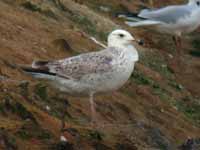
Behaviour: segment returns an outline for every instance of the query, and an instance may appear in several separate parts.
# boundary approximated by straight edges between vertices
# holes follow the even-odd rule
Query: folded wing
[[[72,57],[66,59],[55,61],[38,61],[34,62],[31,68],[22,68],[24,71],[34,73],[50,75],[54,76],[58,76],[63,78],[70,79],[78,80],[84,76],[86,75],[98,73],[99,74],[107,72],[112,71],[113,67],[113,62],[114,57],[112,53],[109,52],[111,51],[105,50],[104,51],[89,53],[83,54],[78,56]]]

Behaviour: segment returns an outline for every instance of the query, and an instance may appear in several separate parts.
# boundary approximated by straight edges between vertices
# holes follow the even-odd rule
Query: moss
[[[200,39],[195,39],[192,41],[192,45],[194,48],[199,50],[200,48]]]
[[[20,91],[21,95],[26,96],[28,96],[28,90],[29,82],[25,81],[23,82],[19,85],[20,89]]]
[[[35,87],[35,91],[34,89],[35,94],[39,96],[42,100],[47,100],[48,98],[47,89],[46,85],[45,85],[41,83],[37,84]]]
[[[192,120],[199,126],[200,126],[200,106],[199,102],[191,98],[183,98],[185,99],[176,101],[175,105],[179,111],[182,111],[188,118]]]
[[[29,119],[31,119],[35,121],[35,119],[31,112],[30,112],[25,108],[27,107],[25,107],[20,103],[16,102],[14,106],[14,110],[18,115],[19,116],[24,120]]]
[[[200,57],[200,50],[192,50],[191,52],[190,50],[190,55],[191,55],[195,57]]]
[[[197,38],[192,41],[192,45],[194,49],[195,50],[191,50],[190,52],[190,56],[191,55],[195,57],[200,57],[200,39]]]
[[[1,103],[0,104],[0,111],[5,114],[9,112],[15,114],[23,120],[30,119],[34,122],[36,123],[36,121],[32,113],[26,109],[26,107],[22,104],[18,102],[13,101],[11,98],[7,98]]]
[[[153,80],[152,80],[144,75],[144,74],[141,73],[137,70],[135,70],[131,77],[132,77],[132,78],[137,84],[148,85],[152,85],[153,84]]]
[[[170,86],[174,88],[178,91],[181,91],[185,88],[180,84],[176,83],[175,81],[172,81],[168,83]]]
[[[94,36],[98,36],[98,38],[104,41],[106,41],[107,37],[107,33],[103,32],[99,32],[96,27],[96,25],[91,22],[86,16],[82,16],[74,14],[71,17],[70,15],[70,19],[74,22],[87,33]]]
[[[0,103],[0,113],[5,113],[4,104],[2,103]]]
[[[31,2],[31,1],[27,1],[21,4],[21,5],[25,8],[32,11],[40,11],[41,10],[38,6],[38,5]]]
[[[23,126],[16,132],[16,136],[17,136],[22,139],[24,140],[28,140],[32,138],[35,138],[39,140],[48,140],[52,138],[53,136],[48,130],[44,129],[43,130],[40,126],[29,121],[25,122]]]
[[[102,141],[103,137],[103,136],[99,131],[95,130],[93,132],[92,130],[89,134],[89,137],[93,140]]]
[[[52,137],[51,133],[47,130],[41,130],[41,132],[38,132],[38,135],[36,135],[38,139],[45,140],[46,139],[50,139]]]
[[[23,129],[20,129],[16,134],[18,137],[24,140],[28,140],[28,139],[32,138],[31,134],[27,131]]]
[[[2,146],[7,150],[17,150],[18,148],[16,142],[16,140],[14,136],[8,133],[8,131],[4,130],[6,129],[0,128],[0,136],[1,144],[0,147],[3,148],[1,146]]]
[[[141,53],[140,55],[141,61],[144,65],[150,68],[155,71],[160,73],[160,74],[168,79],[172,79],[174,74],[174,73],[169,67],[167,64],[167,63],[164,57],[158,53],[152,52],[148,52],[150,53],[144,53],[146,54]]]
[[[45,16],[50,17],[56,19],[58,18],[56,16],[52,9],[47,7],[48,8],[44,7],[46,8],[42,8],[42,6],[36,3],[34,3],[30,1],[27,1],[23,3],[22,2],[21,6],[29,10],[34,12],[38,12],[45,15]]]

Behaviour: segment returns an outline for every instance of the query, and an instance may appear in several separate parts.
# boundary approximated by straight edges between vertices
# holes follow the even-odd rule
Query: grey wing
[[[192,11],[192,10],[191,6],[186,5],[183,5],[179,6],[170,6],[163,8],[155,10],[147,10],[147,9],[140,12],[138,16],[143,18],[152,20],[156,21],[160,21],[166,23],[173,23],[177,22],[180,18],[185,18],[183,17],[191,15]]]
[[[47,65],[50,71],[50,72],[54,73],[58,76],[66,78],[78,80],[84,76],[87,75],[97,73],[99,74],[107,72],[112,71],[113,67],[114,57],[109,51],[105,50],[105,51],[96,52],[83,54],[78,56],[73,57],[58,61],[51,62]]]

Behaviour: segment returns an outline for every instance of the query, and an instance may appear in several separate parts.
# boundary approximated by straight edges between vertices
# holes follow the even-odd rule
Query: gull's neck
[[[114,43],[108,43],[108,47],[114,47],[120,49],[127,49],[128,47],[128,45],[124,45],[116,42]]]
[[[135,62],[139,60],[139,56],[137,51],[134,46],[130,44],[126,45],[119,44],[111,45],[113,44],[107,46],[109,47],[113,47],[118,49],[116,50],[121,50],[123,53],[126,59],[130,60],[131,62]]]

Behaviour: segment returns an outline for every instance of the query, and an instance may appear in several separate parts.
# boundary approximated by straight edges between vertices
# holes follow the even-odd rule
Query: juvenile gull
[[[137,51],[134,46],[131,45],[131,42],[135,40],[133,36],[128,32],[124,30],[115,30],[109,34],[108,39],[108,44],[106,49],[96,52],[92,52],[83,54],[76,56],[55,61],[37,61],[33,62],[32,67],[23,67],[22,69],[35,77],[49,79],[53,85],[61,90],[70,94],[81,95],[85,95],[90,96],[90,103],[92,115],[92,122],[95,118],[95,111],[93,98],[94,94],[99,93],[107,92],[116,90],[123,86],[130,76],[133,71],[135,62],[139,60]]]
[[[120,17],[125,17],[125,18],[130,21],[126,21],[126,24],[132,27],[147,26],[153,26],[157,30],[160,32],[169,34],[173,35],[173,39],[179,51],[181,44],[181,40],[180,38],[182,34],[191,32],[198,28],[200,24],[200,0],[188,0],[190,1],[186,4],[182,5],[173,5],[158,9],[153,10],[147,9],[142,10],[138,15],[132,13],[122,14],[124,13],[117,15]]]

